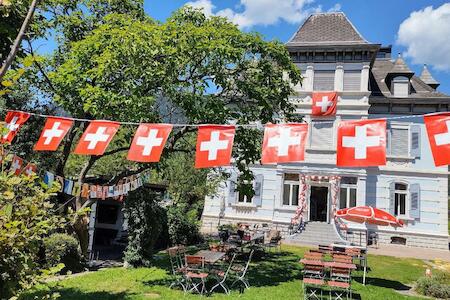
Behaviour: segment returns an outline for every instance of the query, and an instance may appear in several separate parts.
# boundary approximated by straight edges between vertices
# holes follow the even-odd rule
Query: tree
[[[177,11],[164,23],[156,22],[138,11],[140,6],[132,13],[112,13],[106,1],[85,1],[85,6],[92,2],[104,4],[97,7],[90,6],[90,14],[79,14],[78,8],[71,7],[68,16],[53,18],[54,26],[62,35],[60,46],[42,68],[48,79],[38,88],[66,112],[75,117],[93,119],[108,119],[131,122],[182,122],[197,124],[208,123],[223,124],[232,121],[242,124],[275,122],[280,119],[289,120],[293,117],[293,107],[287,97],[292,93],[291,84],[297,84],[301,79],[299,70],[292,62],[283,44],[276,42],[266,42],[258,34],[241,32],[235,25],[220,17],[206,17],[201,11],[186,7]],[[103,157],[80,158],[69,153],[86,124],[77,123],[62,146],[56,170],[61,176],[75,162],[84,162],[77,176],[80,183],[85,182],[87,174],[95,173],[95,169],[111,156],[124,157],[135,127],[123,126],[117,137]],[[239,191],[250,196],[253,192],[251,185],[245,183],[253,176],[247,166],[259,160],[260,130],[239,127],[235,141],[234,155],[241,173]],[[193,143],[188,141],[195,127],[176,127],[163,154],[163,161],[175,153],[193,153]],[[139,164],[127,163],[127,169],[120,171],[110,166],[114,170],[108,182],[115,182],[128,175],[159,166],[158,164]],[[83,249],[87,247],[87,219],[79,218],[75,224]],[[76,198],[76,209],[79,210],[92,204],[89,200]],[[135,8],[132,1],[111,1],[115,3],[128,3],[124,9]],[[75,16],[80,19],[78,23],[74,21]]]

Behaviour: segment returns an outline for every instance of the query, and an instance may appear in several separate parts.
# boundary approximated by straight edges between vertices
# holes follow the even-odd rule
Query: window
[[[313,121],[310,131],[310,147],[316,149],[333,149],[333,123],[330,121]]]
[[[290,206],[298,206],[299,190],[299,174],[285,174],[284,176],[283,189],[283,205]]]
[[[401,76],[396,76],[392,81],[392,94],[396,97],[408,97],[409,93],[409,80],[407,77]]]
[[[316,70],[314,71],[313,90],[316,91],[333,91],[334,89],[334,82],[335,72],[333,69],[332,71],[326,70],[327,71],[321,70]]]
[[[394,215],[397,216],[404,216],[406,215],[407,207],[407,184],[395,183],[394,204]]]
[[[341,179],[340,194],[339,203],[339,207],[340,209],[344,208],[355,207],[356,205],[357,185],[357,178],[355,177],[342,177]]]
[[[404,157],[411,158],[420,157],[420,143],[421,145],[420,134],[421,128],[419,124],[411,124],[391,123],[388,130],[387,135],[387,155],[393,157]]]
[[[346,91],[360,91],[361,89],[361,71],[359,70],[345,70],[344,72],[344,76],[343,81],[344,79],[343,86],[343,90]]]
[[[241,203],[249,203],[253,202],[251,200],[251,198],[250,198],[245,195],[241,195],[243,194],[238,193],[238,202]]]

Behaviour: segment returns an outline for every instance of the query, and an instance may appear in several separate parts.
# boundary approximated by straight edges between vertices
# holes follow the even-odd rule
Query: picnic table
[[[226,254],[227,253],[222,252],[206,250],[200,250],[194,255],[196,256],[200,256],[204,257],[205,264],[206,263],[211,264],[215,264],[215,263],[223,258]]]

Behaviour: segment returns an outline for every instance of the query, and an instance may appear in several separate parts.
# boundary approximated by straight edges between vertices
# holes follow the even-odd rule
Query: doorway
[[[328,187],[320,186],[310,186],[310,213],[309,220],[312,221],[327,222],[328,210]]]

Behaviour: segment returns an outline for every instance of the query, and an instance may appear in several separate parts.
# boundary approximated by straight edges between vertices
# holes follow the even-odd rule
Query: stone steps
[[[292,236],[287,237],[285,240],[288,243],[296,244],[317,245],[327,245],[336,242],[340,240],[333,227],[335,225],[322,222],[308,222],[305,226],[305,230]]]

